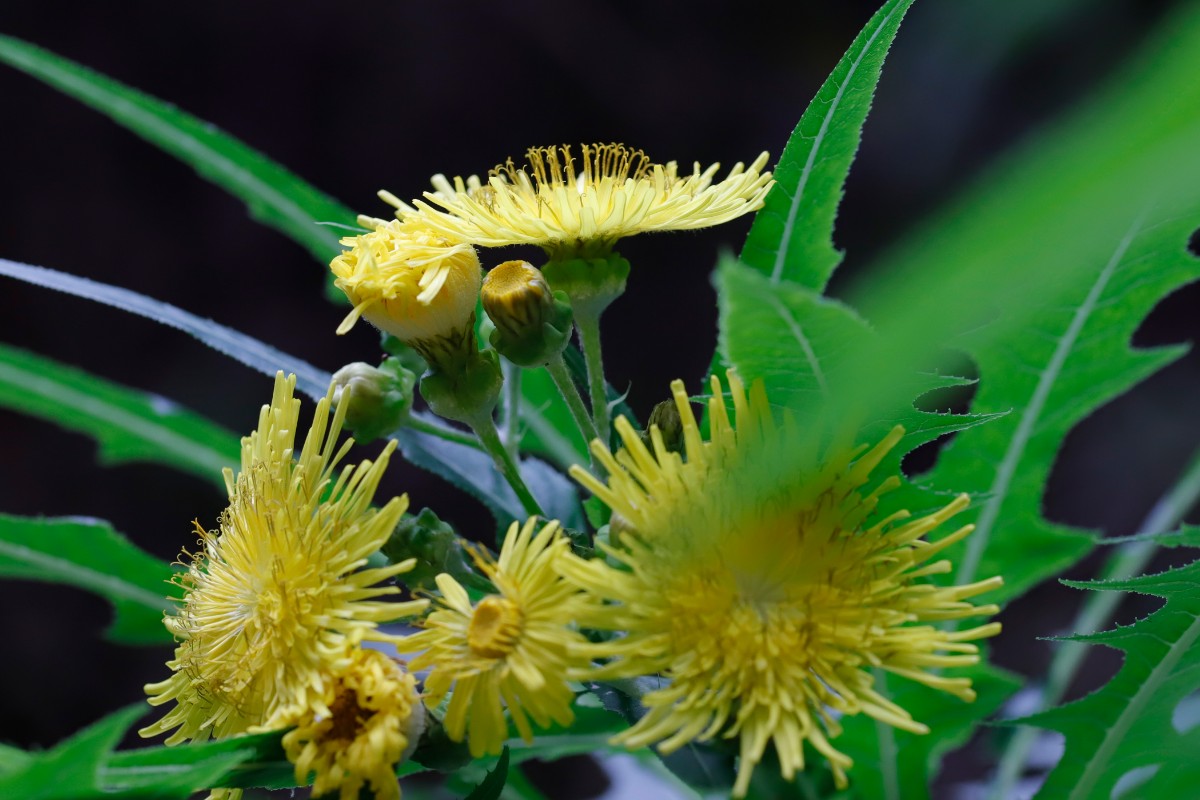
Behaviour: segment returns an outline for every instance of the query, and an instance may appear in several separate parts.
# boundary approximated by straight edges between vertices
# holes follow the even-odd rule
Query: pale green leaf
[[[178,596],[178,589],[168,582],[173,574],[170,566],[142,551],[102,521],[78,518],[25,518],[0,514],[0,576],[59,583],[91,591],[108,599],[114,606],[114,621],[108,632],[109,638],[127,644],[168,644],[173,640],[163,624],[164,612],[174,607],[167,596]]]

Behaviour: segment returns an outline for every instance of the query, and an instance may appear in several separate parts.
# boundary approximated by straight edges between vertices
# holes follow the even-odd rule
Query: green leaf
[[[497,800],[500,796],[504,789],[508,774],[509,764],[509,747],[504,747],[494,769],[490,770],[477,787],[466,796],[463,800]]]
[[[271,377],[279,370],[297,375],[297,388],[314,399],[325,397],[332,376],[302,360],[235,330],[132,291],[44,268],[0,259],[0,273],[32,283],[97,301],[153,320],[191,334],[203,343],[251,368]],[[406,428],[396,436],[405,457],[411,462],[435,473],[483,501],[503,525],[515,519],[525,519],[523,508],[488,457],[477,450]],[[543,462],[526,458],[522,463],[523,476],[549,515],[577,528],[582,519],[577,496],[572,484]]]
[[[0,344],[0,406],[49,421],[97,439],[100,461],[113,464],[135,461],[159,463],[186,471],[224,487],[221,469],[239,463],[240,443],[233,434],[159,396],[141,393],[40,356]]]
[[[843,719],[844,735],[833,744],[854,759],[855,764],[850,773],[850,796],[864,799],[929,797],[928,783],[937,773],[941,759],[948,752],[967,743],[974,731],[978,720],[997,711],[1006,699],[1022,685],[1019,677],[985,664],[981,664],[969,669],[955,670],[955,676],[971,677],[978,698],[972,703],[968,703],[912,681],[890,676],[886,680],[877,672],[877,678],[890,698],[931,729],[931,734],[919,735],[897,730],[862,715]]]
[[[93,592],[111,600],[116,617],[107,634],[114,641],[136,645],[169,643],[173,640],[163,624],[163,614],[174,607],[167,597],[178,593],[169,581],[173,573],[171,567],[141,550],[111,528],[109,524],[98,520],[75,518],[24,518],[0,514],[0,576],[65,584]]]
[[[1020,721],[1059,731],[1066,737],[1063,757],[1042,788],[1039,797],[1077,799],[1109,796],[1120,779],[1134,769],[1158,766],[1166,781],[1183,769],[1195,775],[1195,735],[1182,735],[1172,721],[1181,702],[1200,689],[1200,562],[1183,567],[1126,581],[1064,582],[1067,586],[1100,591],[1129,591],[1165,599],[1164,607],[1132,625],[1072,639],[1115,647],[1126,655],[1122,669],[1103,688],[1082,699]],[[1135,797],[1168,796],[1139,793]]]
[[[30,800],[124,800],[139,798],[147,800],[185,800],[195,792],[213,786],[236,765],[256,755],[253,747],[235,747],[227,744],[148,749],[131,754],[154,753],[154,768],[147,771],[130,763],[125,769],[111,769],[108,762],[128,755],[111,753],[130,726],[147,711],[143,703],[112,714],[45,753],[26,753],[24,764],[14,772],[0,772],[0,796]]]
[[[133,291],[46,268],[0,259],[0,274],[114,307],[187,333],[211,348],[271,377],[279,370],[296,374],[297,388],[315,399],[325,397],[331,378],[329,374],[297,358],[236,330]]]
[[[860,142],[862,128],[868,114],[884,60],[904,16],[914,0],[889,0],[870,20],[845,53],[810,104],[786,145],[773,174],[777,182],[756,216],[741,255],[742,261],[770,279],[771,284],[790,282],[821,291],[843,256],[833,245],[832,239],[835,219],[844,184]]]
[[[246,203],[252,216],[275,228],[307,249],[323,265],[339,252],[339,230],[318,223],[355,224],[356,214],[255,150],[211,125],[170,105],[45,50],[12,37],[0,36],[0,60],[42,81],[110,117],[114,121],[196,169],[198,173]]]
[[[885,391],[865,392],[857,381],[857,368],[864,355],[877,351],[877,338],[864,321],[847,306],[804,287],[788,283],[775,285],[766,277],[729,256],[722,257],[715,279],[719,304],[719,347],[722,360],[735,368],[744,380],[762,379],[771,402],[789,409],[814,430],[819,420],[833,426],[851,419],[856,442],[872,442],[896,424],[905,426],[905,436],[879,470],[897,470],[902,456],[921,444],[995,418],[995,414],[945,414],[922,411],[914,406],[913,399],[934,389],[963,383],[962,379],[929,374],[904,376]],[[913,496],[906,492],[904,499],[911,502]],[[831,410],[844,418],[830,416]]]
[[[25,768],[33,759],[33,756],[26,752],[17,748],[6,745],[0,744],[0,779],[4,776]]]
[[[574,464],[587,464],[589,459],[586,444],[548,372],[544,369],[523,370],[521,381],[521,420],[524,425],[521,447],[522,451],[541,455],[564,467]]]

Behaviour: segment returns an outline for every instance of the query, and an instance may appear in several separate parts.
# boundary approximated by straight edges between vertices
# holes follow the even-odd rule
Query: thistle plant
[[[1200,496],[1200,456],[1172,486],[1136,535],[1111,541],[1049,522],[1042,503],[1057,451],[1083,417],[1181,356],[1183,348],[1137,349],[1130,340],[1159,300],[1200,276],[1194,244],[1200,225],[1200,12],[1180,9],[1140,61],[1089,105],[1010,156],[989,178],[896,246],[834,298],[829,283],[842,258],[832,227],[888,51],[913,0],[887,0],[845,52],[787,140],[748,161],[687,168],[621,142],[535,143],[520,157],[496,151],[466,178],[435,173],[428,191],[379,178],[388,219],[362,197],[358,214],[231,138],[166,104],[22,41],[0,37],[0,59],[90,104],[207,175],[317,257],[337,308],[320,325],[331,338],[369,325],[379,338],[333,373],[190,310],[68,272],[0,259],[0,276],[107,304],[181,330],[268,378],[239,435],[145,392],[0,344],[0,406],[93,436],[111,459],[135,458],[209,479],[227,503],[212,519],[186,507],[160,525],[177,561],[155,558],[97,518],[0,516],[0,575],[76,586],[112,601],[111,640],[160,652],[158,674],[117,711],[48,750],[0,746],[0,797],[246,798],[309,786],[312,797],[569,797],[531,782],[539,762],[586,753],[607,770],[637,772],[655,796],[897,798],[938,796],[938,772],[968,740],[988,763],[957,788],[992,797],[1169,798],[1192,796],[1200,561],[1150,568],[1160,549],[1200,546],[1183,518]],[[657,372],[643,417],[612,380],[627,353],[605,354],[601,335],[655,270],[680,282],[706,279],[696,265],[643,259],[630,238],[726,226],[749,224],[743,247],[712,254],[719,321],[706,375],[690,373],[655,341],[635,353]],[[1072,637],[1046,645],[1047,668],[1022,680],[995,663],[1028,632],[1022,597],[1054,578],[1083,593]],[[1121,649],[1125,663],[1083,699],[1069,693],[1090,642]],[[444,502],[418,503],[390,487],[414,480],[416,466],[449,483]],[[1115,600],[1128,591],[1161,598],[1162,606],[1134,624],[1113,627]],[[693,324],[664,296],[656,307],[671,326]],[[930,468],[912,466],[940,440]],[[133,728],[144,743],[116,748]],[[1076,579],[1095,561],[1100,581]],[[1046,730],[1064,737],[1053,757]],[[476,504],[492,523],[470,522]],[[937,410],[949,391],[959,407]]]

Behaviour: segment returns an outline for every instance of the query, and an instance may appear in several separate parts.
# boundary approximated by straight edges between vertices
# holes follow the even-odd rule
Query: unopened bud
[[[381,369],[362,362],[354,362],[339,369],[333,376],[335,404],[346,398],[346,424],[359,442],[372,441],[402,426],[411,408],[415,376],[395,359],[387,359]]]
[[[483,282],[481,293],[483,307],[496,328],[489,337],[493,347],[512,362],[524,367],[539,367],[559,354],[568,342],[573,324],[572,312],[565,298],[556,298],[542,273],[526,261],[508,261],[497,266],[488,273]]]
[[[657,427],[664,447],[668,452],[681,453],[684,448],[684,439],[683,428],[679,410],[674,401],[659,402],[652,411],[642,436],[643,443],[653,452],[654,448],[651,431]]]

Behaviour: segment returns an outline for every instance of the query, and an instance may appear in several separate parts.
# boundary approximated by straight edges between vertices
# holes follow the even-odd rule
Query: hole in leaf
[[[1186,696],[1178,702],[1172,713],[1172,725],[1179,734],[1186,734],[1200,724],[1200,690]]]
[[[1195,230],[1189,239],[1187,248],[1189,253],[1193,256],[1200,257],[1200,229]]]
[[[1137,767],[1128,771],[1121,776],[1114,785],[1110,795],[1110,800],[1120,800],[1128,795],[1133,790],[1150,780],[1161,768],[1161,764],[1156,764]]]
[[[977,389],[978,368],[966,354],[956,351],[945,351],[929,372],[940,375],[960,377],[968,383],[938,387],[922,394],[914,402],[914,406],[921,411],[943,414],[962,414],[968,411]],[[935,464],[938,456],[956,434],[951,433],[919,446],[907,454],[902,461],[902,471],[911,478],[929,471]]]

